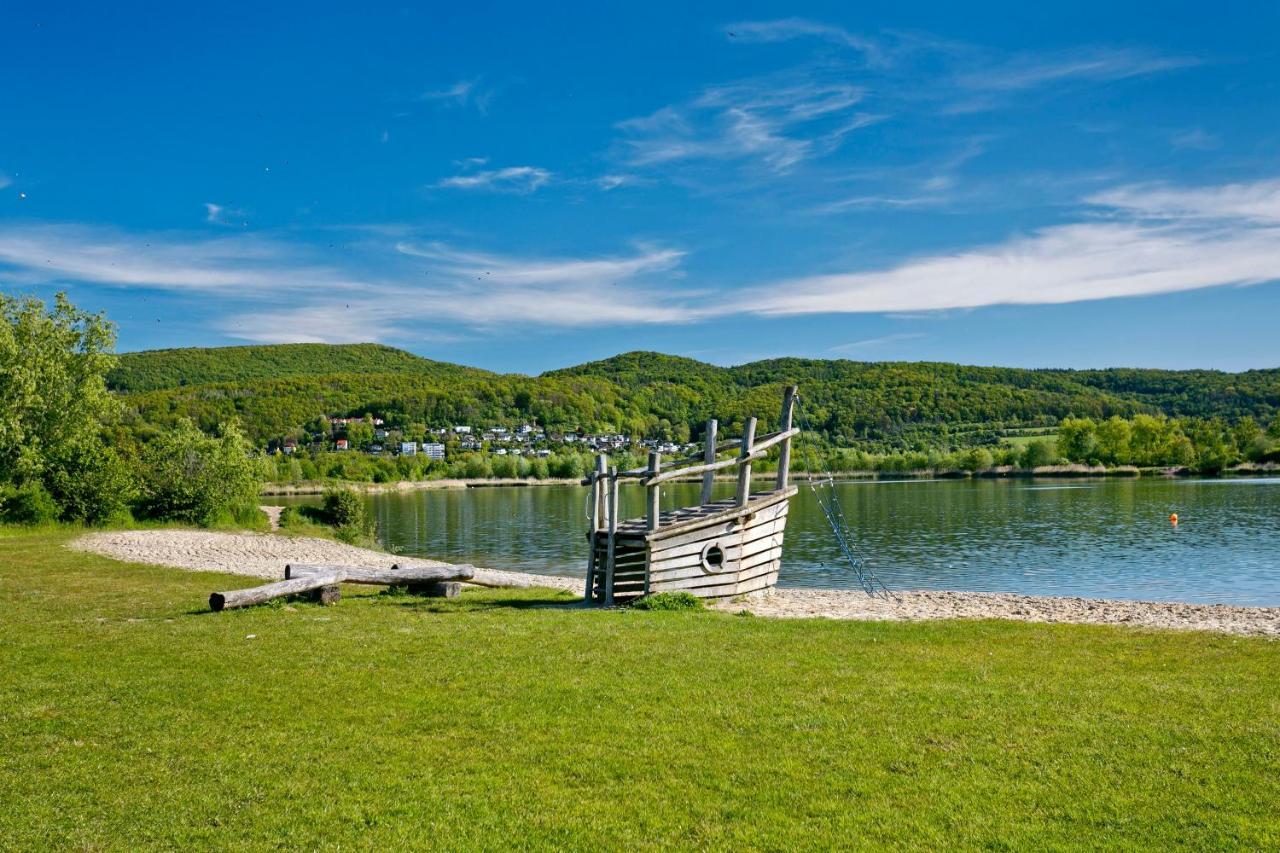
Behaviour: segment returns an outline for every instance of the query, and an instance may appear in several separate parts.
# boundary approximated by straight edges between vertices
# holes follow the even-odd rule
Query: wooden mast
[[[718,421],[712,417],[706,423],[704,462],[709,465],[716,461],[716,453],[718,426]],[[703,474],[700,504],[706,504],[710,502],[713,494],[714,476],[714,471],[708,470]]]
[[[782,441],[780,452],[776,482],[776,488],[780,490],[786,488],[788,484],[792,440],[788,438]],[[789,432],[792,428],[794,404],[796,395],[798,390],[796,386],[789,386],[784,393],[779,430],[781,432]]]
[[[757,419],[753,417],[749,417],[746,422],[740,453],[740,458],[736,499],[738,506],[745,507],[749,500],[751,472],[751,466],[750,459],[753,451]]]

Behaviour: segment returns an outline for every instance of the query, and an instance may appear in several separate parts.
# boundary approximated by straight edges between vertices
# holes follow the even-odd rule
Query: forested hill
[[[488,371],[423,358],[395,348],[376,344],[331,345],[321,344],[283,344],[276,345],[156,350],[121,354],[117,365],[108,376],[108,386],[119,391],[146,391],[221,382],[235,382],[333,374],[397,373],[445,379],[473,378],[492,375]]]
[[[783,384],[801,385],[801,418],[833,442],[875,450],[953,448],[989,442],[1003,430],[1052,426],[1069,415],[1103,418],[1146,413],[1236,421],[1247,415],[1264,424],[1280,415],[1280,369],[1235,373],[1122,369],[1084,371],[973,367],[942,363],[858,362],[839,360],[775,359],[726,368],[658,353],[634,352],[537,376],[505,375],[425,359],[382,346],[285,345],[160,351],[124,355],[111,383],[123,393],[133,424],[164,423],[188,415],[205,427],[238,417],[254,440],[265,441],[314,429],[321,416],[378,415],[394,426],[510,425],[532,419],[554,430],[616,431],[632,435],[683,439],[697,435],[704,420],[715,415],[731,431],[748,415],[762,416],[761,429],[772,428]]]

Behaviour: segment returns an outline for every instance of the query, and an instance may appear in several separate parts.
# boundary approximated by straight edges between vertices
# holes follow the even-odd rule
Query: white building
[[[434,460],[443,460],[445,457],[445,445],[441,443],[430,443],[424,442],[421,447],[421,453],[427,457]]]
[[[399,449],[400,455],[404,455],[409,456],[416,455],[417,451],[417,443],[412,441],[402,442],[400,444]]]

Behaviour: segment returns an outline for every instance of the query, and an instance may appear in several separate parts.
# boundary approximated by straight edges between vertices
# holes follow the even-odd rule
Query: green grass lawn
[[[350,588],[335,607],[301,604],[210,614],[205,605],[210,591],[256,583],[249,579],[128,565],[63,550],[69,532],[20,534],[0,534],[0,848],[275,847],[691,847],[788,849],[821,847],[1170,848],[1277,848],[1280,844],[1280,643],[1210,635],[992,622],[906,624],[771,620],[703,612],[584,611],[554,592],[468,592],[450,601],[379,595],[374,588]]]

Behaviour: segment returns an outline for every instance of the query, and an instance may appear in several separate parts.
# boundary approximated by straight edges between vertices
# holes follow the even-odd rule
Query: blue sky
[[[60,289],[118,322],[121,349],[295,341],[381,341],[433,357],[507,371],[535,372],[633,349],[655,349],[727,364],[784,355],[865,360],[920,359],[1020,366],[1272,367],[1280,364],[1280,7],[1273,4],[1109,4],[1039,5],[785,3],[580,5],[479,3],[431,6],[224,3],[196,10],[144,4],[32,4],[7,11],[0,91],[0,289],[47,296]]]

